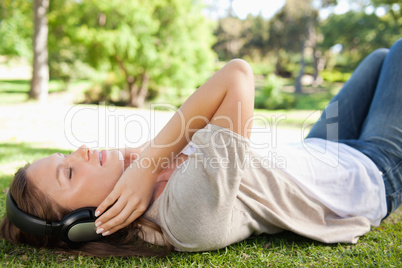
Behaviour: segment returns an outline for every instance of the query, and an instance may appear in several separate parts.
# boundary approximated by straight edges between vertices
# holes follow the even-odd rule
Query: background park
[[[0,215],[4,214],[5,194],[16,169],[26,163],[55,152],[68,153],[85,143],[92,147],[136,146],[152,137],[191,93],[229,60],[235,58],[246,59],[253,67],[256,85],[255,112],[256,116],[255,128],[267,136],[271,145],[299,141],[304,137],[327,103],[340,89],[360,61],[372,51],[381,47],[389,47],[402,36],[402,5],[400,0],[285,0],[278,1],[202,0],[84,0],[0,0]],[[31,267],[58,266],[83,266],[174,267],[178,266],[233,267],[275,266],[282,267],[344,266],[373,267],[400,267],[402,260],[402,213],[400,209],[379,226],[360,239],[357,245],[338,244],[330,245],[319,243],[288,232],[272,236],[262,235],[214,252],[192,253],[173,253],[164,258],[97,258],[63,255],[53,251],[0,241],[0,266],[27,266]],[[252,6],[255,2],[259,2],[259,12],[246,13],[247,5]],[[264,137],[257,134],[251,138],[257,143]]]

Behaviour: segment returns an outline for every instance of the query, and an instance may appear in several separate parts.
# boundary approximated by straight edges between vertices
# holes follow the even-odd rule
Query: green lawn
[[[26,101],[29,95],[28,95],[30,87],[30,80],[0,80],[0,105],[21,103]],[[60,80],[49,80],[49,92],[50,94],[58,92],[62,92],[66,87],[64,82]],[[76,81],[70,84],[69,89],[70,92],[82,91],[89,85],[89,81],[84,81]]]
[[[380,227],[376,228],[361,238],[357,245],[341,244],[328,245],[313,241],[289,232],[271,236],[263,235],[232,245],[218,251],[197,253],[183,253],[175,252],[164,258],[99,258],[64,255],[50,250],[38,249],[22,245],[13,245],[5,241],[0,241],[0,267],[8,267],[12,266],[43,267],[55,266],[66,267],[80,267],[84,266],[97,267],[116,267],[121,266],[134,267],[169,267],[186,266],[209,267],[320,267],[324,266],[335,267],[341,266],[352,267],[400,267],[402,256],[402,209],[400,209],[382,223]],[[1,189],[0,198],[0,214],[4,215],[5,199],[5,193],[15,171],[18,167],[24,165],[27,161],[31,162],[35,159],[46,156],[55,152],[70,153],[56,148],[46,148],[41,144],[17,143],[0,143],[0,185]]]
[[[343,244],[328,245],[316,242],[288,232],[272,236],[262,235],[227,247],[218,251],[197,253],[183,253],[175,252],[164,258],[98,258],[64,255],[50,250],[38,249],[22,245],[13,245],[5,241],[0,241],[0,267],[80,267],[84,266],[95,267],[173,267],[182,266],[215,267],[330,267],[344,266],[349,267],[400,267],[402,258],[402,209],[400,209],[384,221],[379,228],[374,228],[355,245]],[[0,216],[5,213],[5,193],[15,171],[19,167],[38,158],[46,156],[55,152],[70,153],[56,148],[46,148],[46,144],[16,143],[12,141],[6,141],[0,144]],[[297,109],[289,111],[276,111],[256,110],[256,114],[261,114],[269,118],[286,116],[285,126],[298,127],[303,124],[315,122],[317,115],[312,116],[313,110],[320,109],[333,96],[332,92],[321,91],[314,94],[301,94]],[[29,86],[28,81],[0,81],[0,104],[9,104],[21,102],[26,99]],[[51,90],[58,91],[61,87],[60,82],[55,81],[56,86]]]

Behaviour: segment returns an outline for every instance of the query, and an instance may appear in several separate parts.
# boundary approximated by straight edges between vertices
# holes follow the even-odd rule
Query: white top
[[[274,167],[279,169],[288,174],[291,179],[307,194],[313,198],[321,202],[335,213],[341,217],[359,216],[363,216],[369,219],[371,224],[375,226],[379,226],[380,222],[385,216],[387,212],[384,182],[381,173],[371,159],[359,151],[345,144],[339,143],[317,138],[309,138],[300,143],[295,143],[279,147],[274,150],[272,148],[258,149],[254,149],[263,157],[271,161],[275,162]]]

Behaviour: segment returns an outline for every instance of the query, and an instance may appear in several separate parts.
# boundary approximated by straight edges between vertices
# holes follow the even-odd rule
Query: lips
[[[101,166],[106,162],[107,158],[107,152],[106,150],[102,150],[100,153],[100,160]]]

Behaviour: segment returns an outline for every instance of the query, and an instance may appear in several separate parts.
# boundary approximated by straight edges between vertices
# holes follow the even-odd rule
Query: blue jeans
[[[335,141],[346,144],[358,150],[368,156],[376,165],[382,173],[385,186],[388,215],[398,208],[402,201],[401,193],[402,189],[402,82],[402,38],[389,49],[377,49],[363,60],[340,91],[330,102],[323,112],[320,118],[313,126],[307,138],[320,138]]]

